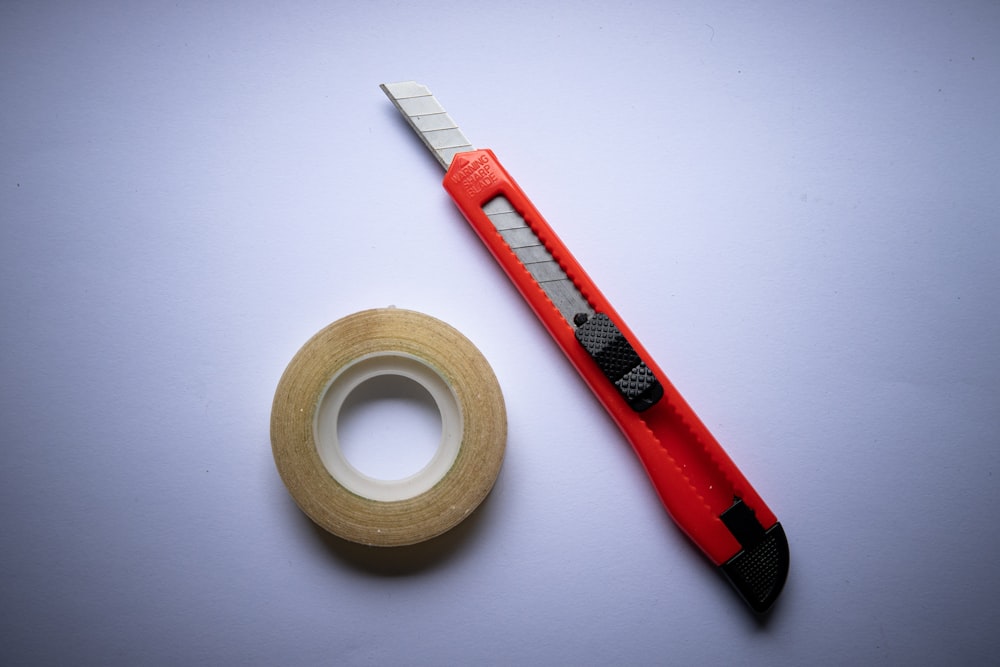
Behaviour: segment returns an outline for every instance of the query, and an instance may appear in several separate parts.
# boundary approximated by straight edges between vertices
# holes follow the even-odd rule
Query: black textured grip
[[[753,548],[745,548],[720,568],[754,611],[761,613],[768,611],[780,593],[787,577],[789,562],[787,539],[779,522],[764,533],[763,538]]]
[[[602,372],[614,385],[633,410],[642,411],[654,405],[663,395],[662,387],[653,374],[611,319],[603,313],[597,313],[585,319],[580,318],[575,334],[577,339],[595,361]]]

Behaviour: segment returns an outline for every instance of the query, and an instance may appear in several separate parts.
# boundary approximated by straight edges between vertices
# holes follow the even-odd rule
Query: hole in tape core
[[[401,352],[386,351],[373,353],[355,360],[336,373],[319,397],[314,416],[313,432],[317,453],[332,478],[353,493],[377,501],[400,501],[415,497],[431,489],[448,473],[458,456],[463,436],[464,420],[457,396],[441,375],[421,359]],[[360,404],[355,411],[347,404],[355,400],[367,404],[366,397],[383,396],[387,390],[390,400],[371,414]],[[348,444],[348,450],[355,445],[350,461],[340,436],[352,439],[358,435],[357,442]],[[426,444],[411,448],[417,430],[427,435]],[[415,398],[405,419],[395,409]],[[348,417],[362,422],[341,429],[339,421]],[[379,430],[386,439],[372,448],[364,446],[379,437]],[[421,408],[424,393],[431,398]],[[345,408],[358,414],[345,414]],[[408,452],[404,461],[399,455]],[[438,437],[429,436],[436,431]]]
[[[400,375],[386,374],[367,379],[352,390],[344,400],[337,425],[337,437],[344,456],[350,464],[360,472],[374,479],[388,481],[400,480],[416,474],[430,463],[441,442],[442,428],[440,412],[431,394],[418,382]]]

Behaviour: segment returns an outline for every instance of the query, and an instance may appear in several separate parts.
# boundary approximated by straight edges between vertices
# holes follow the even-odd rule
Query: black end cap
[[[745,548],[720,568],[725,575],[750,607],[758,614],[763,614],[770,610],[782,590],[787,577],[789,565],[789,552],[786,536],[780,523],[775,523],[752,548]]]

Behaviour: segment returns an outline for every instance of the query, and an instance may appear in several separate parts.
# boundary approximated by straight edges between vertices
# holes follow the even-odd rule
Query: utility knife
[[[490,149],[475,149],[426,86],[413,82],[382,84],[382,89],[446,172],[443,185],[473,229],[624,434],[638,456],[669,515],[732,584],[753,611],[764,614],[774,605],[788,575],[789,555],[785,532],[773,513],[680,394]]]

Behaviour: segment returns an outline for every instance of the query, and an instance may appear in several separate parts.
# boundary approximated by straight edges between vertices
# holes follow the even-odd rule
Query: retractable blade
[[[446,172],[443,185],[470,224],[575,368],[620,428],[641,461],[668,513],[687,535],[721,571],[755,612],[764,613],[772,607],[786,581],[789,562],[787,539],[778,520],[576,260],[489,148],[476,150],[427,87],[412,81],[380,86]]]

